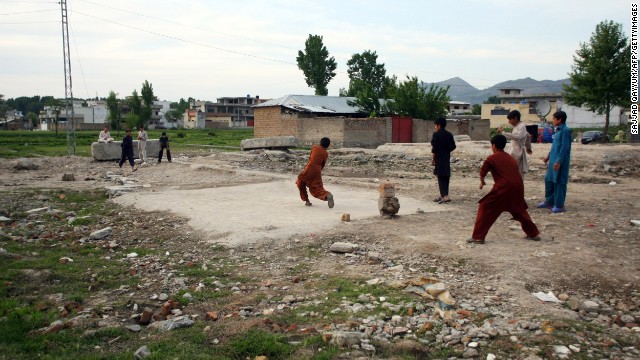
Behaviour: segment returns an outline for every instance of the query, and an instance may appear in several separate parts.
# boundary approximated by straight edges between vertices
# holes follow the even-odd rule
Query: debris
[[[546,302],[553,302],[560,303],[561,301],[551,292],[546,293],[542,292],[539,292],[531,294],[535,296],[540,300]]]

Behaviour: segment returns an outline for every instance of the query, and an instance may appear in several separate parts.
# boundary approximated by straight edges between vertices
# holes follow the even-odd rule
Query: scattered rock
[[[149,357],[152,355],[151,351],[146,347],[148,346],[143,346],[136,350],[136,351],[134,354],[134,359],[139,360],[144,358]]]
[[[30,159],[29,159],[21,158],[23,159],[19,159],[14,168],[18,170],[36,170],[40,167],[36,164]]]
[[[75,175],[72,173],[64,173],[62,177],[62,181],[75,181]]]
[[[89,239],[92,240],[100,240],[105,238],[111,235],[112,233],[112,229],[111,227],[107,227],[93,232],[89,235]]]
[[[352,253],[358,249],[360,247],[356,244],[343,242],[336,242],[331,245],[330,250],[330,251],[338,253]]]

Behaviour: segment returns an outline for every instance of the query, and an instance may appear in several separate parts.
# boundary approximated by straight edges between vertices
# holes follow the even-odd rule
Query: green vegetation
[[[66,131],[57,133],[51,131],[0,131],[0,158],[36,157],[41,156],[67,156],[67,144]],[[149,139],[158,139],[163,131],[167,132],[170,139],[172,152],[176,154],[181,151],[199,151],[204,148],[211,147],[218,147],[224,149],[239,149],[241,140],[253,137],[253,129],[222,130],[196,129],[183,130],[147,130]],[[97,140],[99,130],[93,131],[83,131],[76,131],[76,156],[91,156],[91,144]],[[122,131],[118,137],[116,130],[110,133],[118,141],[125,135]]]

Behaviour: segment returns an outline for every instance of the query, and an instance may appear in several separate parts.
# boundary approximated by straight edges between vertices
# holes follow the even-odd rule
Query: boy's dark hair
[[[561,120],[561,123],[565,123],[567,119],[567,114],[563,111],[558,111],[553,114],[553,117],[558,119]]]
[[[165,136],[166,134],[166,132],[162,132],[162,136]]]
[[[327,148],[330,146],[330,139],[327,137],[323,137],[320,141],[320,145],[326,149]]]
[[[127,132],[131,132],[131,129],[128,128],[124,131]]]
[[[446,119],[441,117],[439,118],[438,118],[434,121],[435,125],[438,125],[442,127],[440,128],[446,128]]]
[[[521,113],[517,110],[513,110],[509,112],[507,116],[507,120],[508,118],[509,120],[514,118],[518,120],[519,122],[521,119]]]
[[[144,125],[140,125],[139,128],[142,129],[144,128]]]
[[[502,150],[504,150],[505,146],[506,146],[507,140],[505,136],[500,134],[496,134],[491,140],[491,144],[495,145],[497,149]]]

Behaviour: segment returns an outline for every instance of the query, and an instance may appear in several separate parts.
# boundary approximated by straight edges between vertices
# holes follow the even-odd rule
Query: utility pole
[[[63,51],[65,82],[65,109],[67,124],[67,135],[68,155],[76,154],[76,132],[73,103],[72,80],[70,54],[67,7],[67,0],[60,0],[62,17],[62,29]],[[69,137],[72,131],[72,139]]]

